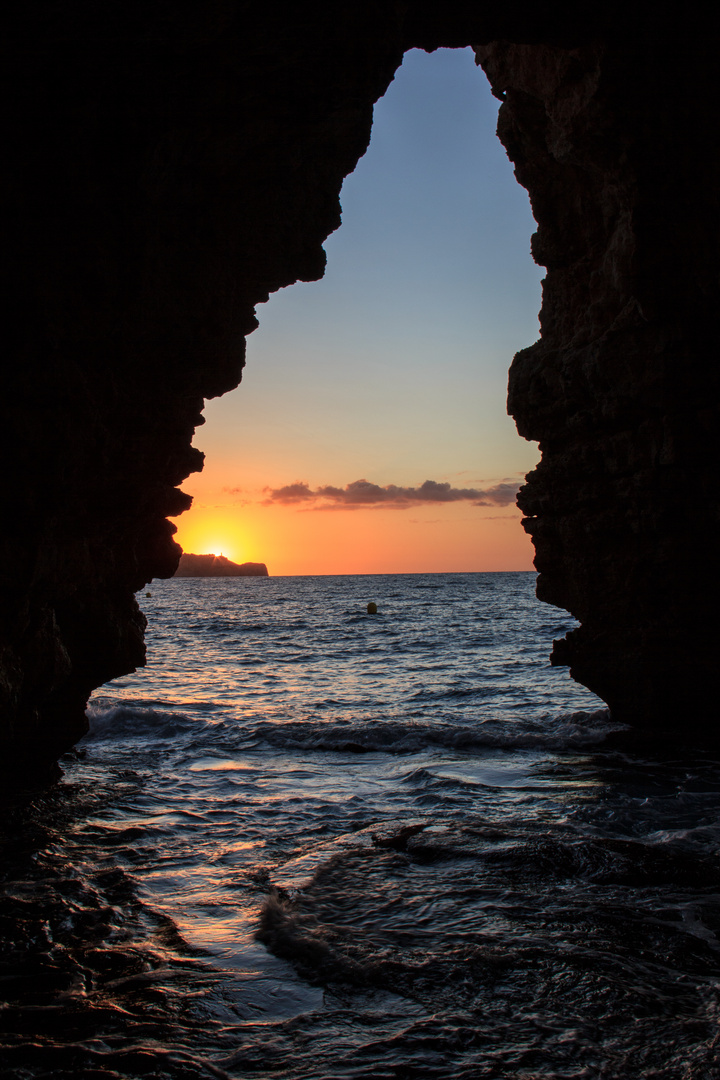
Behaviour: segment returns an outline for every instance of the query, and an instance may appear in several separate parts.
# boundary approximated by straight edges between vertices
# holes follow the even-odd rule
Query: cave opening
[[[537,339],[541,272],[530,256],[530,237],[535,227],[526,193],[514,180],[511,165],[495,133],[498,104],[471,49],[409,50],[384,96],[375,104],[370,145],[342,186],[342,225],[326,239],[327,266],[321,281],[293,284],[258,307],[259,328],[248,338],[248,360],[241,389],[206,405],[206,423],[195,440],[207,455],[203,471],[185,484],[196,503],[178,519],[178,541],[189,552],[222,550],[232,558],[267,562],[273,574],[531,570],[532,548],[519,523],[514,492],[537,460],[537,446],[520,438],[505,409],[508,367],[514,354]]]
[[[717,406],[718,208],[715,39],[708,23],[658,6],[349,4],[325,11],[209,1],[205,4],[92,5],[70,20],[65,5],[24,9],[26,40],[8,59],[20,119],[10,136],[8,321],[9,489],[4,545],[0,687],[2,768],[37,779],[87,733],[85,706],[94,688],[116,682],[94,706],[88,740],[64,757],[65,783],[11,811],[3,916],[8,1060],[35,1076],[54,1066],[96,1075],[280,1070],[294,1077],[436,1068],[445,1074],[606,1072],[631,1077],[717,1069],[717,1032],[709,973],[717,970],[717,755],[695,736],[717,738]],[[145,621],[133,597],[149,580],[170,578],[178,562],[168,522],[187,502],[179,487],[201,462],[190,444],[202,405],[237,386],[254,308],[288,285],[321,277],[324,239],[338,227],[340,186],[367,148],[372,112],[407,49],[472,43],[501,105],[500,136],[538,218],[532,253],[546,269],[541,338],[515,355],[508,400],[522,436],[539,443],[543,457],[519,496],[536,550],[540,596],[499,594],[484,620],[461,581],[421,582],[371,612],[364,577],[339,592],[330,579],[255,579],[239,602],[231,589],[163,580],[152,588],[151,662],[142,674]],[[553,635],[555,666],[571,665],[566,712],[546,659]],[[409,676],[414,693],[390,701],[382,689]],[[611,707],[601,715],[576,704],[593,691]],[[562,635],[560,607],[581,624]],[[512,623],[526,631],[507,654]]]
[[[188,503],[179,486],[201,463],[190,442],[205,399],[215,399],[237,385],[256,306],[290,283],[316,281],[324,267],[323,241],[339,224],[338,191],[368,146],[372,112],[407,49],[473,45],[501,105],[499,134],[539,222],[532,254],[546,269],[541,340],[520,351],[511,367],[508,405],[522,435],[541,444],[542,458],[519,496],[535,548],[540,598],[571,612],[582,626],[554,647],[554,658],[629,723],[674,729],[689,710],[695,725],[715,730],[715,636],[694,629],[716,626],[714,596],[702,575],[715,558],[716,498],[711,466],[717,423],[715,402],[716,238],[718,171],[707,146],[716,76],[710,36],[664,15],[647,19],[643,6],[618,20],[616,8],[506,9],[422,5],[352,6],[325,24],[291,11],[279,26],[258,9],[218,5],[170,20],[163,5],[148,7],[146,23],[129,21],[120,35],[105,8],[93,8],[83,26],[58,24],[52,13],[30,29],[12,58],[18,110],[7,148],[14,172],[8,195],[8,341],[17,359],[7,371],[10,412],[4,430],[15,462],[5,503],[17,510],[4,536],[6,575],[3,626],[3,747],[22,760],[53,760],[85,731],[84,706],[94,687],[144,662],[144,620],[132,597],[148,580],[172,575],[178,556],[169,521]]]

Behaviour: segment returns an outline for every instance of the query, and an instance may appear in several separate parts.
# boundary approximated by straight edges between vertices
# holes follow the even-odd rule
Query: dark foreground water
[[[3,998],[0,1076],[16,1078],[204,1077],[331,1078],[638,1077],[668,1080],[720,1077],[720,760],[699,748],[643,745],[615,728],[594,697],[546,664],[550,641],[571,626],[564,614],[535,601],[531,574],[452,575],[175,581],[155,583],[147,600],[152,662],[145,671],[102,688],[91,703],[92,730],[53,791],[6,807],[0,912]],[[365,614],[369,599],[379,603],[379,615]]]

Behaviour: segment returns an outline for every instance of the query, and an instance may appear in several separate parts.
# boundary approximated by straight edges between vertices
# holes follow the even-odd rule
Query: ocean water
[[[533,573],[185,580],[155,582],[141,602],[149,618],[149,667],[100,689],[90,703],[91,734],[64,761],[62,783],[39,795],[5,800],[0,904],[1,1076],[16,1078],[347,1078],[608,1077],[690,1080],[720,1077],[720,761],[716,752],[682,743],[648,743],[614,724],[600,701],[547,662],[551,641],[574,625],[566,614],[535,600]]]

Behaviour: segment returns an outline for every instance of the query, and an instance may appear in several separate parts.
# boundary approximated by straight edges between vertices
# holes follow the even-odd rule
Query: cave
[[[498,131],[537,219],[532,255],[545,269],[540,338],[511,361],[508,407],[521,435],[539,442],[542,458],[518,496],[536,552],[539,598],[571,612],[581,626],[553,645],[552,660],[606,701],[615,719],[650,731],[715,732],[716,590],[712,564],[718,511],[712,452],[718,412],[713,356],[717,288],[716,65],[712,36],[699,16],[649,6],[400,2],[345,3],[331,12],[228,0],[133,7],[111,3],[30,5],[17,10],[9,71],[13,106],[6,151],[6,476],[1,638],[2,762],[11,773],[45,770],[86,731],[85,704],[93,688],[144,663],[144,618],[133,597],[148,581],[173,574],[180,554],[169,518],[190,505],[179,484],[203,462],[191,443],[205,401],[239,385],[246,337],[256,326],[254,308],[278,288],[323,276],[323,241],[340,223],[339,188],[369,144],[373,103],[385,92],[407,49],[471,46],[501,104]]]

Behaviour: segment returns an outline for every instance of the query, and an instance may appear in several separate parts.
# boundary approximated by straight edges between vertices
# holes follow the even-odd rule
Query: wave
[[[473,685],[468,687],[454,686],[446,689],[432,690],[423,687],[411,696],[411,700],[416,701],[438,701],[474,697],[480,698],[485,697],[494,692],[492,687],[485,685]]]
[[[197,733],[198,729],[207,726],[205,722],[178,712],[161,711],[150,708],[139,708],[126,705],[103,706],[89,706],[86,713],[91,727],[81,743],[92,741],[110,741],[124,738],[158,740],[175,739],[180,735]]]
[[[607,708],[590,712],[578,712],[532,721],[511,721],[483,720],[475,725],[394,720],[332,721],[303,720],[280,723],[264,722],[254,726],[251,737],[277,748],[301,750],[361,753],[379,752],[405,754],[439,747],[464,751],[483,749],[540,749],[555,750],[588,748],[603,743],[610,733],[626,729],[612,722]]]
[[[99,701],[87,709],[90,729],[83,741],[156,741],[175,740],[184,735],[202,739],[210,750],[219,739],[225,747],[248,748],[263,745],[269,748],[305,752],[414,754],[426,750],[444,749],[470,753],[485,750],[577,750],[600,746],[610,734],[627,729],[612,721],[607,709],[544,716],[538,719],[484,719],[460,724],[446,721],[408,718],[363,718],[349,720],[318,717],[306,719],[259,719],[250,712],[247,716],[228,717],[226,708],[202,708],[203,703],[190,703],[187,714],[176,709],[147,707],[146,703],[121,704]],[[338,708],[341,703],[329,698],[319,704],[319,710]],[[223,717],[211,718],[214,712],[226,713]],[[197,712],[209,713],[208,719],[198,716]]]

